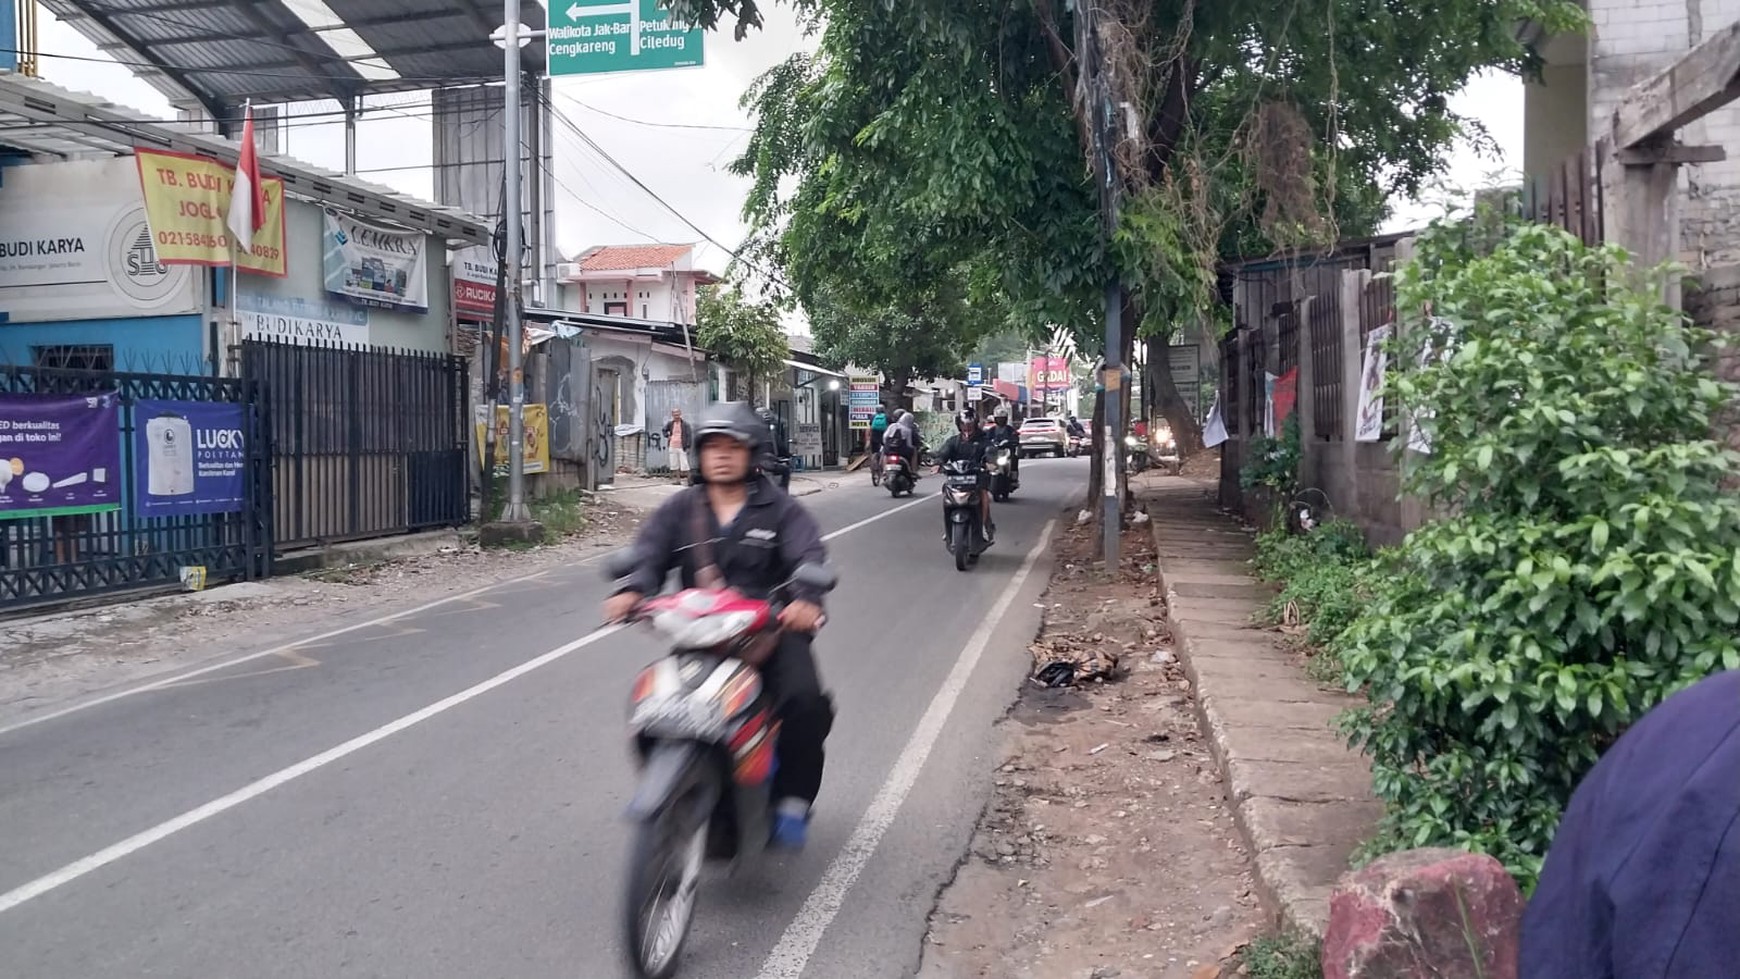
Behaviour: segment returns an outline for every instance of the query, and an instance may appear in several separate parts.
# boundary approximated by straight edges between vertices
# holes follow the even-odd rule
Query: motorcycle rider
[[[993,449],[1007,447],[1011,450],[1010,459],[1010,473],[1012,480],[1018,482],[1020,457],[1017,430],[1011,425],[1009,409],[1005,406],[998,406],[993,413],[993,425],[989,434],[991,445]]]
[[[774,476],[783,488],[789,485],[791,466],[791,449],[786,427],[782,419],[768,407],[761,407],[757,413],[768,428],[768,440],[760,468],[766,473]]]
[[[918,456],[923,447],[921,438],[918,433],[915,419],[910,411],[902,411],[899,417],[884,434],[883,444],[905,460],[916,481],[918,475]]]
[[[932,456],[936,472],[949,462],[961,461],[969,463],[977,473],[981,512],[981,520],[987,545],[994,541],[995,527],[990,514],[989,474],[985,467],[991,444],[989,436],[979,426],[971,408],[962,410],[955,415],[956,434],[948,439]]]
[[[799,564],[826,562],[827,553],[814,517],[794,498],[781,491],[755,466],[767,449],[768,425],[744,402],[722,402],[703,412],[695,427],[700,482],[665,501],[643,524],[634,548],[642,562],[604,603],[604,620],[622,622],[645,597],[660,591],[670,570],[679,569],[683,588],[696,587],[703,569],[698,565],[706,549],[726,585],[754,598],[765,599],[789,579]],[[771,843],[796,850],[804,845],[810,809],[819,791],[825,762],[824,745],[835,717],[831,698],[823,689],[812,648],[813,634],[824,622],[823,595],[794,584],[788,590],[790,601],[779,615],[784,630],[777,646],[760,669],[782,723],[773,788],[775,804]],[[694,538],[701,526],[711,535],[704,550]]]
[[[1076,437],[1086,438],[1087,434],[1086,430],[1081,421],[1072,413],[1068,415],[1066,423],[1066,430],[1068,435]]]

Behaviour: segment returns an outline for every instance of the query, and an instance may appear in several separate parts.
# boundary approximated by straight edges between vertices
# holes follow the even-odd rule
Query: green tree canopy
[[[700,292],[697,302],[697,339],[700,345],[743,374],[752,393],[759,382],[770,379],[782,369],[784,360],[790,357],[788,342],[781,327],[779,306],[771,299],[749,300],[736,288],[707,287]]]
[[[1556,30],[1577,26],[1582,16],[1568,0],[1093,0],[1102,14],[1094,38],[1122,116],[1114,121],[1115,182],[1125,202],[1112,248],[1102,244],[1099,195],[1088,168],[1093,116],[1082,76],[1076,0],[792,0],[818,33],[818,52],[794,56],[765,75],[745,98],[757,115],[757,129],[735,169],[755,180],[745,209],[764,251],[784,269],[798,301],[809,307],[828,294],[858,310],[893,308],[965,269],[970,293],[1004,322],[1027,329],[1068,327],[1085,355],[1099,352],[1103,286],[1115,272],[1131,291],[1128,310],[1138,329],[1195,320],[1214,299],[1214,268],[1227,254],[1309,249],[1374,229],[1389,193],[1413,194],[1440,167],[1443,149],[1466,124],[1449,109],[1449,97],[1482,67],[1529,71],[1535,57],[1516,40],[1515,24],[1532,19]],[[760,23],[758,0],[669,0],[673,12],[743,32]]]

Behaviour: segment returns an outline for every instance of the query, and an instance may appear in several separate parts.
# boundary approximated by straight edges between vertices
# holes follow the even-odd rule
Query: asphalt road
[[[429,979],[606,979],[623,974],[618,900],[626,834],[619,817],[633,778],[622,726],[632,676],[662,650],[643,632],[594,630],[604,586],[595,567],[572,565],[381,623],[203,672],[0,733],[0,974],[11,979],[378,977]],[[940,501],[894,501],[854,473],[841,488],[805,499],[822,524],[842,582],[817,648],[840,711],[809,849],[763,862],[733,880],[717,869],[706,878],[683,975],[716,979],[889,979],[914,972],[930,906],[964,849],[988,787],[993,728],[1023,676],[1048,566],[1043,534],[1083,489],[1085,463],[1027,461],[1016,501],[998,507],[999,543],[970,574],[956,573],[941,544]]]

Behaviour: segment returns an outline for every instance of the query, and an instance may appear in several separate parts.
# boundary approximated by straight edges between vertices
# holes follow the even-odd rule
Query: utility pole
[[[1085,93],[1089,104],[1094,176],[1099,187],[1103,248],[1110,266],[1120,201],[1117,167],[1112,147],[1115,139],[1116,102],[1100,49],[1098,30],[1099,0],[1076,0],[1079,53]],[[1121,510],[1117,478],[1121,460],[1122,404],[1122,287],[1114,267],[1106,283],[1104,302],[1105,330],[1102,387],[1103,408],[1102,509],[1103,552],[1107,571],[1115,575],[1119,567]]]
[[[502,522],[518,523],[530,520],[524,489],[524,414],[523,327],[521,322],[523,233],[522,153],[521,44],[527,33],[521,23],[521,0],[504,0],[504,163],[505,199],[504,203],[505,243],[502,274],[508,291],[505,310],[509,376],[509,472],[508,499],[501,515]]]

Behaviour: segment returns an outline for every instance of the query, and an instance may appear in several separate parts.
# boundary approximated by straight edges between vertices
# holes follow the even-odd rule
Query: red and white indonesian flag
[[[226,225],[241,251],[251,250],[253,235],[264,227],[266,206],[255,146],[254,127],[250,105],[245,111],[242,143]]]

